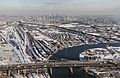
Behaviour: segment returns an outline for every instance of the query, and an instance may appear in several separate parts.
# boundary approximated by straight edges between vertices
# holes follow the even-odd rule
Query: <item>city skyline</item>
[[[0,3],[0,10],[1,14],[16,15],[37,15],[54,14],[52,13],[63,15],[119,15],[120,13],[119,8],[120,10],[120,1],[118,0],[8,0],[10,1],[6,0],[1,0]]]

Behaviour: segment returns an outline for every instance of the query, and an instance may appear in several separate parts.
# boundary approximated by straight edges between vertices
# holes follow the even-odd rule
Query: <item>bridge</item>
[[[112,63],[98,62],[87,62],[73,61],[44,61],[46,62],[34,63],[23,64],[19,64],[5,65],[0,65],[0,71],[11,70],[19,70],[28,69],[32,69],[47,68],[58,68],[73,67],[101,67],[116,68],[120,68],[120,63]]]
[[[79,68],[84,67],[97,67],[102,68],[113,69],[117,70],[115,69],[120,69],[120,63],[112,63],[108,62],[110,63],[102,62],[86,62],[74,61],[60,60],[62,61],[58,60],[60,61],[45,61],[37,63],[33,63],[21,64],[14,64],[4,65],[0,65],[0,71],[3,76],[5,76],[10,77],[11,75],[17,73],[15,74],[20,74],[25,75],[31,73],[37,73],[35,74],[44,73],[47,67],[48,69],[49,67],[50,71],[48,71],[51,76],[52,74],[52,69],[55,68],[66,68],[70,69],[70,73],[73,73],[73,68],[77,67],[77,68],[81,67]]]

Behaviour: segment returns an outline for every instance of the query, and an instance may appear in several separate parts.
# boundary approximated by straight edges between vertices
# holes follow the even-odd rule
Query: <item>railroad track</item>
[[[120,63],[110,63],[96,62],[87,62],[73,61],[45,61],[47,62],[35,63],[21,64],[6,65],[0,65],[0,69],[1,71],[8,70],[17,70],[28,69],[32,69],[47,68],[57,68],[72,67],[101,67],[105,68],[103,67],[114,68],[120,68]]]

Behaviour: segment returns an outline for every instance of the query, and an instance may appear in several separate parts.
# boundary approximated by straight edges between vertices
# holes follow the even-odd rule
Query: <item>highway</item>
[[[26,72],[26,70],[30,72],[30,73],[26,75],[31,77],[28,78],[37,78],[38,74],[30,71],[33,70],[44,70],[43,76],[46,78],[48,78],[48,73],[47,69],[52,68],[54,71],[54,68],[74,68],[79,67],[77,68],[86,67],[97,67],[104,68],[104,67],[116,69],[116,68],[119,69],[120,67],[120,63],[114,63],[96,62],[89,62],[71,61],[63,60],[53,61],[43,61],[44,58],[46,60],[46,58],[49,59],[55,55],[59,55],[59,53],[62,54],[62,58],[59,59],[64,59],[65,56],[65,59],[67,55],[67,58],[72,57],[78,60],[79,60],[79,56],[80,52],[82,52],[87,49],[89,49],[89,45],[90,46],[91,46],[90,48],[101,47],[101,48],[105,47],[106,49],[107,44],[119,45],[119,43],[107,43],[99,44],[83,45],[76,47],[77,48],[71,47],[75,49],[72,50],[68,48],[64,50],[67,52],[62,51],[62,50],[57,52],[53,54],[53,52],[50,46],[46,45],[44,40],[38,40],[34,38],[34,37],[26,26],[22,27],[23,26],[17,26],[13,27],[10,27],[8,31],[7,30],[7,34],[5,37],[2,33],[1,35],[11,47],[12,47],[19,59],[21,64],[4,65],[0,65],[0,71],[10,71],[11,73],[12,74],[19,70],[20,71],[25,69]],[[93,36],[98,39],[101,38],[105,40],[110,39],[119,42],[120,40],[112,38],[101,37],[99,36],[89,34],[82,32],[81,32],[74,30],[69,29],[55,26],[56,28],[69,33],[76,34],[84,38],[82,39],[85,40],[91,36]],[[38,63],[35,62],[37,62],[36,60],[42,61]],[[74,59],[70,59],[68,60],[72,60]],[[50,58],[48,57],[51,56]],[[51,59],[54,60],[56,59]],[[42,33],[41,31],[40,33]],[[87,45],[88,47],[86,47]],[[46,73],[47,71],[47,75]],[[18,78],[17,76],[16,78]],[[81,49],[82,48],[84,49]],[[72,55],[69,55],[70,54]]]
[[[66,31],[70,33],[81,35],[81,36],[85,36],[85,38],[88,36],[93,36],[97,38],[103,38],[105,40],[111,40],[109,39],[114,40],[120,42],[120,40],[118,39],[113,38],[109,38],[101,36],[94,35],[86,33],[79,31],[74,30],[63,27],[54,26],[54,25],[52,26],[61,30]]]

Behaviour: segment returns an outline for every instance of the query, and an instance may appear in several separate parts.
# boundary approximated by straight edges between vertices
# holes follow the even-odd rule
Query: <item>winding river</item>
[[[99,43],[97,44],[87,44],[79,46],[76,46],[68,48],[61,50],[60,50],[52,55],[49,59],[52,60],[59,60],[63,59],[72,60],[79,60],[79,54],[85,51],[86,50],[96,48],[106,48],[108,46],[116,47],[120,47],[120,43]],[[83,70],[80,68],[73,68],[74,73],[73,73],[71,77],[70,75],[70,69],[68,68],[53,68],[52,71],[54,73],[51,74],[51,78],[97,78],[94,76],[92,76],[88,74]]]

